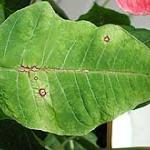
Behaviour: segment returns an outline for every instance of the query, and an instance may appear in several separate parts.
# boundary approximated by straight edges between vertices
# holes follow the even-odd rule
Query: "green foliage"
[[[0,87],[1,91],[0,96],[0,107],[6,115],[29,128],[37,129],[63,135],[81,135],[86,134],[92,130],[97,126],[108,121],[112,120],[119,115],[136,107],[136,106],[149,100],[150,96],[150,53],[149,49],[144,42],[138,40],[132,35],[124,29],[115,25],[107,25],[99,27],[84,21],[77,22],[65,20],[57,16],[49,4],[45,2],[41,2],[16,12],[3,23],[0,27]]]
[[[0,121],[0,149],[7,150],[39,150],[44,150],[38,143],[34,137],[34,136],[31,131],[31,130],[25,128],[18,124],[13,121],[7,120],[3,121]],[[37,135],[42,138],[42,137],[46,137],[40,132],[36,132]]]
[[[139,28],[135,28],[130,26],[123,26],[123,28],[127,30],[129,33],[130,31],[130,35],[131,34],[141,41],[150,48],[150,30],[146,29]]]
[[[85,20],[89,21],[98,26],[101,26],[105,24],[109,24],[124,25],[130,25],[130,20],[128,16],[124,14],[119,13],[113,10],[105,8],[100,6],[96,3],[94,3],[92,8],[85,14],[81,16],[78,20]]]
[[[68,18],[64,11],[52,0],[46,0],[52,5],[53,9],[46,3],[38,3],[27,8],[23,7],[40,0],[0,0],[0,24],[11,14],[12,14],[0,27],[0,123],[0,150],[22,150],[27,149],[46,150],[99,150],[97,143],[96,145],[97,137],[92,133],[86,134],[97,126],[105,122],[112,120],[117,116],[129,110],[142,107],[149,104],[150,96],[150,67],[150,31],[145,29],[136,29],[130,26],[130,20],[128,16],[100,6],[94,3],[92,8],[85,14],[80,17],[77,22],[62,20]],[[2,119],[13,119],[28,128],[51,132],[51,133],[38,132],[23,127],[13,121]],[[122,27],[111,25],[104,24],[112,24],[121,25]],[[69,135],[73,136],[60,136],[54,134]],[[74,136],[74,135],[88,134],[84,136]],[[56,13],[63,18],[58,17]],[[139,148],[144,150],[145,148]],[[24,9],[17,11],[22,8]]]
[[[53,150],[85,150],[90,149],[99,150],[99,148],[96,143],[97,139],[97,138],[92,132],[88,134],[89,135],[78,137],[71,137],[63,136],[59,136],[52,134],[48,134],[47,136],[42,143],[43,147],[44,147],[48,150],[52,149]]]
[[[139,40],[141,41],[150,48],[150,30],[139,28],[135,28],[131,26],[123,26],[123,28],[127,30],[129,32]],[[150,104],[150,101],[146,101],[146,102],[141,104],[136,107],[136,109],[143,107],[149,104]]]
[[[48,1],[57,14],[61,17],[65,19],[68,19],[68,17],[64,11],[60,8],[54,0],[42,0],[44,1]]]
[[[79,137],[74,137],[60,136],[52,134],[45,134],[39,131],[33,131],[25,128],[13,121],[7,120],[3,121],[0,121],[0,149],[9,150],[26,150],[31,149],[42,150],[46,149],[47,150],[89,150],[87,149],[99,150],[98,146],[96,144],[97,137],[92,133],[89,134],[85,136]]]
[[[5,20],[4,9],[4,1],[2,0],[0,0],[0,24]]]
[[[4,2],[5,14],[6,18],[11,14],[20,9],[28,5],[29,5],[30,1],[31,0],[4,0]]]
[[[1,3],[2,3],[4,7],[6,17],[7,17],[16,11],[29,5],[30,4],[37,2],[35,1],[39,2],[36,0],[1,0],[2,2],[0,2],[0,5]],[[61,16],[62,18],[67,19],[68,19],[67,15],[65,13],[55,2],[56,1],[50,0],[42,0],[44,1],[48,1],[51,5],[57,14]],[[1,21],[1,17],[5,18],[3,16],[3,14],[5,13],[1,13],[1,11],[3,11],[1,7],[1,5],[0,6],[0,14],[1,16],[0,17],[0,21]]]

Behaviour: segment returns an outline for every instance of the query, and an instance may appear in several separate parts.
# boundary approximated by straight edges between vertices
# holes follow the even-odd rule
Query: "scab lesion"
[[[45,97],[47,93],[46,90],[47,89],[41,88],[39,90],[39,94],[41,97]]]
[[[45,97],[47,94],[47,92],[45,88],[42,88],[38,87],[38,95],[41,97]],[[40,78],[38,76],[34,76],[34,80],[36,81]]]
[[[21,72],[35,72],[40,71],[38,70],[40,69],[35,66],[30,67],[21,65],[19,69],[17,69]]]
[[[107,35],[103,38],[104,42],[106,42],[107,43],[111,41],[109,40],[111,40],[109,35]]]

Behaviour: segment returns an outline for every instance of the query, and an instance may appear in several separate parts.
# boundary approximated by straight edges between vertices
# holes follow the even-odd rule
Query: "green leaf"
[[[40,150],[44,150],[38,143],[35,139],[33,135],[30,130],[27,129],[17,124],[16,122],[8,120],[3,120],[5,121],[0,121],[0,149],[9,150]],[[41,132],[37,132],[37,133],[42,139],[42,135],[43,136]]]
[[[68,19],[68,16],[66,14],[58,5],[54,0],[42,0],[44,1],[48,1],[51,5],[56,13],[61,17],[65,19]]]
[[[89,21],[93,23],[97,26],[99,26],[107,24],[125,25],[130,25],[130,20],[128,16],[124,14],[122,14],[113,10],[105,8],[100,6],[96,3],[94,3],[93,7],[85,14],[81,16],[78,20],[85,20]]]
[[[4,114],[2,110],[0,108],[0,120],[8,119],[8,117]],[[0,99],[1,99],[3,95],[1,89],[0,90]]]
[[[44,142],[45,148],[49,150],[49,149],[56,150],[66,150],[68,145],[70,141],[71,139],[72,141],[72,137],[59,136],[52,134],[47,134],[49,135],[45,138]]]
[[[140,28],[136,28],[129,26],[124,26],[125,29],[129,32],[130,32],[130,34],[134,35],[137,39],[141,41],[150,48],[150,30]],[[137,109],[143,107],[150,104],[150,101],[148,101],[139,105],[134,109]]]
[[[48,149],[49,150],[49,149],[58,150],[71,150],[71,145],[70,145],[72,142],[72,146],[74,149],[72,150],[89,150],[87,149],[99,150],[99,148],[96,143],[97,139],[97,138],[92,132],[87,135],[78,137],[71,137],[63,136],[59,136],[52,134],[48,134],[48,135],[45,139],[44,141],[45,145],[44,147]]]
[[[128,31],[129,33],[130,31],[130,34],[134,35],[137,39],[141,41],[150,48],[150,30],[139,28],[135,28],[131,26],[121,26]],[[146,101],[146,102],[139,105],[134,109],[137,109],[145,106],[149,104],[150,104],[150,101]]]
[[[2,0],[0,0],[0,24],[5,20],[4,9],[4,1]]]
[[[130,26],[123,26],[125,30],[126,29],[129,33],[130,31],[130,34],[134,35],[135,37],[141,41],[150,48],[150,30],[146,29],[139,28],[135,28]]]
[[[85,150],[91,149],[92,150],[99,150],[99,146],[96,144],[97,140],[97,138],[94,133],[90,132],[92,133],[87,134],[87,135],[76,138],[75,137],[76,142],[80,143],[78,144],[85,148]]]
[[[147,101],[150,99],[150,50],[145,44],[138,40],[128,32],[119,26],[113,25],[107,25],[99,27],[85,21],[76,22],[72,21],[64,20],[57,16],[49,4],[45,2],[37,3],[31,6],[16,12],[7,19],[0,27],[0,90],[0,107],[5,114],[28,128],[37,129],[63,135],[82,135],[86,134],[102,123],[112,120],[119,115],[134,108],[138,105]]]
[[[4,6],[5,6],[5,11],[6,17],[7,17],[16,11],[20,9],[25,7],[26,6],[30,4],[30,0],[10,0],[12,1],[8,0],[0,0],[2,1]],[[67,19],[68,19],[68,18],[64,11],[56,4],[54,0],[42,0],[44,1],[48,1],[51,5],[57,14],[61,16],[62,18]],[[0,7],[0,14],[1,12],[1,5]],[[0,20],[1,22],[1,18]]]

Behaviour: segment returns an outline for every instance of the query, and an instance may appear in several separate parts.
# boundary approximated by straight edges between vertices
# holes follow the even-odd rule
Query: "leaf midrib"
[[[130,71],[129,71],[123,70],[125,71],[119,70],[108,70],[110,69],[106,70],[105,69],[101,70],[97,70],[81,69],[71,69],[67,68],[69,69],[61,68],[37,68],[37,70],[36,71],[32,71],[30,67],[30,70],[28,71],[20,71],[20,67],[18,70],[18,68],[14,68],[0,67],[0,72],[4,71],[13,72],[13,71],[16,72],[26,73],[31,72],[49,72],[64,73],[76,73],[87,74],[85,73],[92,74],[107,74],[122,75],[137,76],[139,76],[150,77],[150,73],[141,73]]]

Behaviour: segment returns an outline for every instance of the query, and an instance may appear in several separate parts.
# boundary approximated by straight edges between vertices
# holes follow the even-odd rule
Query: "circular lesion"
[[[34,76],[34,80],[38,80],[38,76]]]
[[[41,88],[39,90],[39,94],[41,97],[45,97],[47,93],[46,90],[47,89]]]
[[[107,35],[104,37],[104,41],[108,43],[109,41],[110,43],[110,37],[111,36]]]

